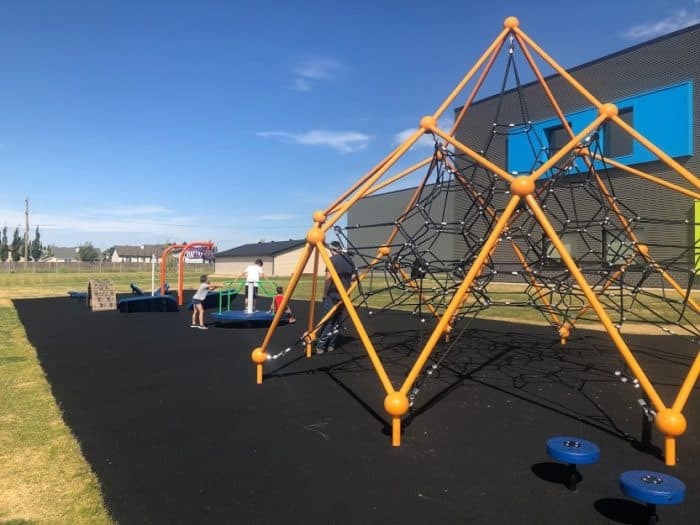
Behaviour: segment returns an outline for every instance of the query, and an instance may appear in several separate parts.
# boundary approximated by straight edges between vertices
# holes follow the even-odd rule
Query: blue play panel
[[[174,297],[166,295],[154,295],[156,296],[143,295],[124,298],[118,301],[117,308],[121,313],[148,312],[178,312],[178,307],[177,302]]]
[[[88,295],[87,292],[69,291],[68,290],[68,294],[71,298],[83,300],[86,299]]]
[[[683,482],[672,476],[656,472],[643,470],[625,471],[620,476],[620,489],[628,496],[649,504],[657,504],[668,505],[677,504],[683,502],[685,494],[685,486]]]
[[[274,314],[266,311],[256,311],[249,313],[243,310],[233,310],[229,311],[219,312],[210,314],[211,319],[218,322],[250,322],[255,321],[259,322],[264,321],[270,322],[274,319]]]
[[[207,295],[203,302],[204,309],[217,308],[219,307],[219,292],[214,291],[210,291]],[[194,302],[190,301],[187,307],[188,311],[193,309],[193,303]],[[237,294],[233,293],[231,296],[231,301],[235,298]]]

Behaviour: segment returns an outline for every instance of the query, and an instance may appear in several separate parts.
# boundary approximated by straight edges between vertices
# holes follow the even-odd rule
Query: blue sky
[[[191,1],[4,1],[0,7],[0,102],[0,225],[24,227],[24,197],[30,197],[30,228],[40,227],[43,242],[66,246],[91,242],[99,247],[169,241],[214,240],[221,250],[251,241],[302,238],[310,226],[312,212],[327,205],[396,146],[400,138],[439,105],[498,34],[506,16],[518,16],[521,28],[564,67],[574,66],[700,21],[700,0],[638,1],[539,2],[397,1]],[[405,162],[418,161],[430,153],[428,145],[412,149]],[[483,87],[482,95],[494,94],[500,80],[497,75]]]

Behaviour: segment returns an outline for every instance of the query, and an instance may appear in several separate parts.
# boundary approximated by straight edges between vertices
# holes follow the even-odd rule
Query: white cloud
[[[313,85],[316,81],[331,80],[343,69],[342,63],[332,58],[314,57],[304,59],[290,68],[295,75],[294,82],[290,89],[300,92],[311,92]]]
[[[282,131],[265,131],[257,132],[256,135],[263,138],[269,138],[278,139],[284,142],[306,145],[321,146],[327,146],[343,153],[350,153],[365,150],[372,137],[361,132],[349,131],[312,130],[304,133],[293,133]]]
[[[111,206],[101,209],[48,212],[38,212],[30,214],[30,239],[34,234],[34,230],[38,224],[43,244],[62,246],[75,246],[89,242],[102,249],[118,244],[128,244],[132,245],[187,240],[213,240],[221,250],[249,242],[256,242],[261,236],[273,240],[286,239],[290,236],[301,238],[311,222],[310,212],[307,220],[300,220],[298,215],[281,211],[277,213],[261,213],[257,215],[243,215],[219,216],[215,222],[209,217],[186,214],[159,206],[137,204],[123,207]],[[19,227],[20,234],[24,233],[24,210],[0,206],[0,216],[8,229],[8,236],[12,236],[15,227]]]
[[[311,91],[311,85],[306,79],[302,78],[296,78],[293,85],[291,89],[295,91],[302,92],[307,92]]]
[[[80,244],[84,242],[111,238],[118,239],[130,238],[130,243],[135,244],[150,239],[163,240],[177,238],[196,238],[201,230],[200,222],[194,217],[182,217],[163,207],[147,205],[133,205],[131,206],[50,213],[44,212],[30,214],[30,232],[38,226],[44,242],[55,244],[57,239],[72,239],[71,244]],[[7,222],[9,231],[14,229],[13,223],[18,225],[23,232],[24,220],[23,214],[20,210],[0,209],[0,214]],[[116,244],[107,240],[108,244]]]
[[[693,9],[689,10],[684,8],[680,8],[665,18],[652,22],[634,26],[625,31],[622,36],[626,39],[631,40],[637,40],[648,39],[665,34],[696,24],[700,22],[700,11]],[[696,5],[700,1],[695,0]]]
[[[317,57],[315,58],[307,58],[297,65],[293,66],[292,69],[298,76],[309,79],[330,79],[334,78],[335,74],[343,68],[339,61],[331,58],[325,58]]]

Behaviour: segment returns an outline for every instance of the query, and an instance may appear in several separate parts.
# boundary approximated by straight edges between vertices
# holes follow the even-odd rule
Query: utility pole
[[[29,200],[26,196],[25,203],[25,225],[24,248],[24,269],[27,270],[29,252],[28,248],[29,236]]]

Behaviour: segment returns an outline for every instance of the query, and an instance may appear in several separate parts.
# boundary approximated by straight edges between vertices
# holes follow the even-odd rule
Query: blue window
[[[614,101],[619,110],[618,116],[640,134],[671,157],[689,156],[693,154],[693,118],[692,109],[693,81],[689,81]],[[507,169],[510,173],[527,174],[535,170],[541,163],[542,151],[533,151],[533,144],[543,144],[549,157],[569,141],[569,136],[559,119],[553,118],[533,123],[528,131],[523,126],[513,128],[509,133],[507,143]],[[617,124],[607,121],[593,134],[604,155],[626,165],[631,165],[658,160],[656,156]],[[598,114],[594,107],[564,115],[575,135],[579,133],[595,119]],[[570,174],[586,170],[580,159],[573,162]],[[543,177],[551,176],[550,172]]]

